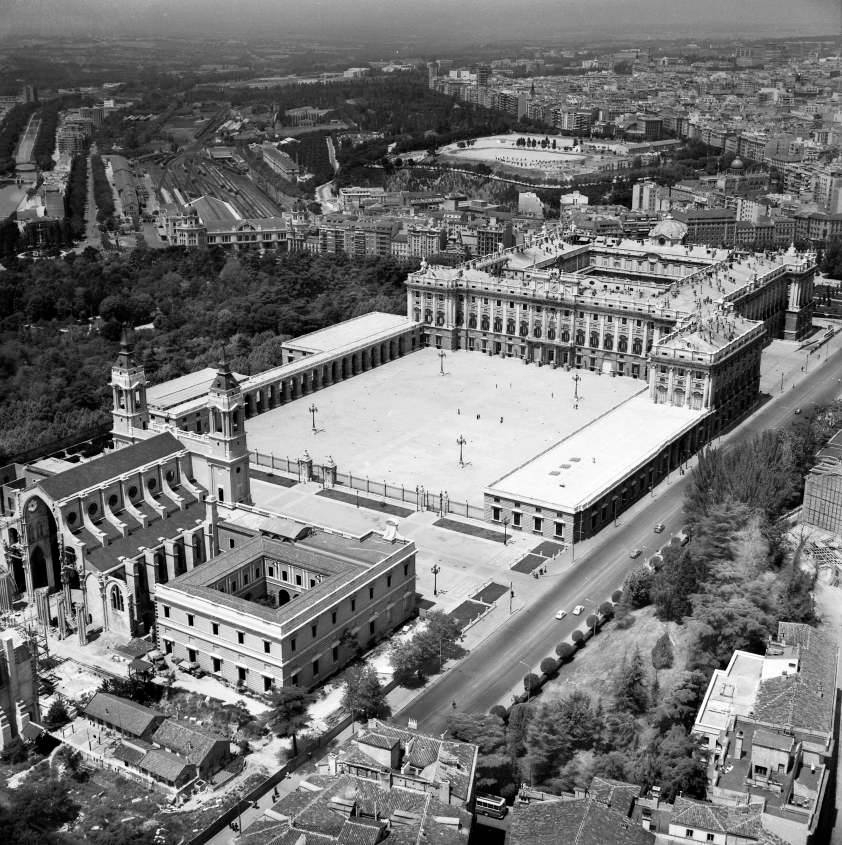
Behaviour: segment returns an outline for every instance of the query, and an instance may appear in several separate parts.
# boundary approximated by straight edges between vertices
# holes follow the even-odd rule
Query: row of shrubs
[[[622,590],[617,589],[612,595],[611,600],[603,602],[596,612],[586,617],[584,629],[576,629],[571,636],[572,643],[565,641],[558,643],[555,648],[556,657],[547,657],[542,660],[539,667],[540,673],[529,673],[523,677],[524,692],[514,698],[513,704],[523,703],[534,698],[548,681],[556,677],[561,667],[573,659],[578,650],[582,648],[589,639],[599,632],[602,626],[614,617],[616,605],[622,597]],[[508,716],[508,709],[497,704],[491,712],[505,711]],[[503,716],[504,712],[498,714]]]

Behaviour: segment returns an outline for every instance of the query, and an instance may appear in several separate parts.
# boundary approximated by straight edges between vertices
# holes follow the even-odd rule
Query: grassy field
[[[640,650],[648,670],[650,683],[656,674],[651,662],[651,649],[665,630],[669,632],[674,650],[674,663],[672,668],[657,671],[661,697],[667,694],[680,676],[686,663],[690,630],[687,625],[679,626],[674,623],[664,623],[657,619],[652,608],[648,607],[634,612],[635,621],[632,627],[620,630],[612,621],[596,637],[592,638],[560,672],[558,678],[547,683],[544,688],[542,698],[564,697],[574,690],[586,691],[594,701],[600,700],[605,705],[609,704],[612,696],[612,685],[624,658],[631,655],[636,647]]]

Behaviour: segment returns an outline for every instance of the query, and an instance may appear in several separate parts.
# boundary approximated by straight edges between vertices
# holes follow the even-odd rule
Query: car
[[[654,528],[654,533],[658,534],[662,533],[665,529],[665,525],[662,523],[658,523]]]
[[[567,615],[567,611],[563,610],[558,610],[556,614],[555,615],[555,619],[560,621],[564,619]]]
[[[642,552],[640,549],[633,549],[629,554],[630,558],[632,559],[636,559],[641,556]]]
[[[586,608],[582,605],[578,605],[572,610],[573,615],[578,616],[582,614]]]

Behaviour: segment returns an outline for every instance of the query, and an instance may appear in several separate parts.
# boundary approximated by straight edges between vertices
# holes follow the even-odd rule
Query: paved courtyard
[[[447,353],[442,377],[438,351],[429,347],[246,421],[250,449],[296,459],[307,449],[317,464],[332,456],[340,471],[413,489],[419,484],[431,491],[446,490],[453,501],[481,502],[482,488],[645,388],[644,381],[525,364],[519,359],[505,359],[464,351]],[[578,375],[579,409],[573,409],[574,375]],[[464,467],[459,468],[459,438],[463,438]],[[314,435],[309,407],[318,407]]]

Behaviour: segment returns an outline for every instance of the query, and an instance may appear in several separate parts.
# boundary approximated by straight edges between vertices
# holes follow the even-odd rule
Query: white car
[[[585,610],[585,607],[582,605],[578,605],[572,610],[573,615],[577,616],[582,614]]]
[[[560,621],[564,619],[567,615],[567,611],[563,610],[558,610],[556,614],[555,615],[555,619]]]

